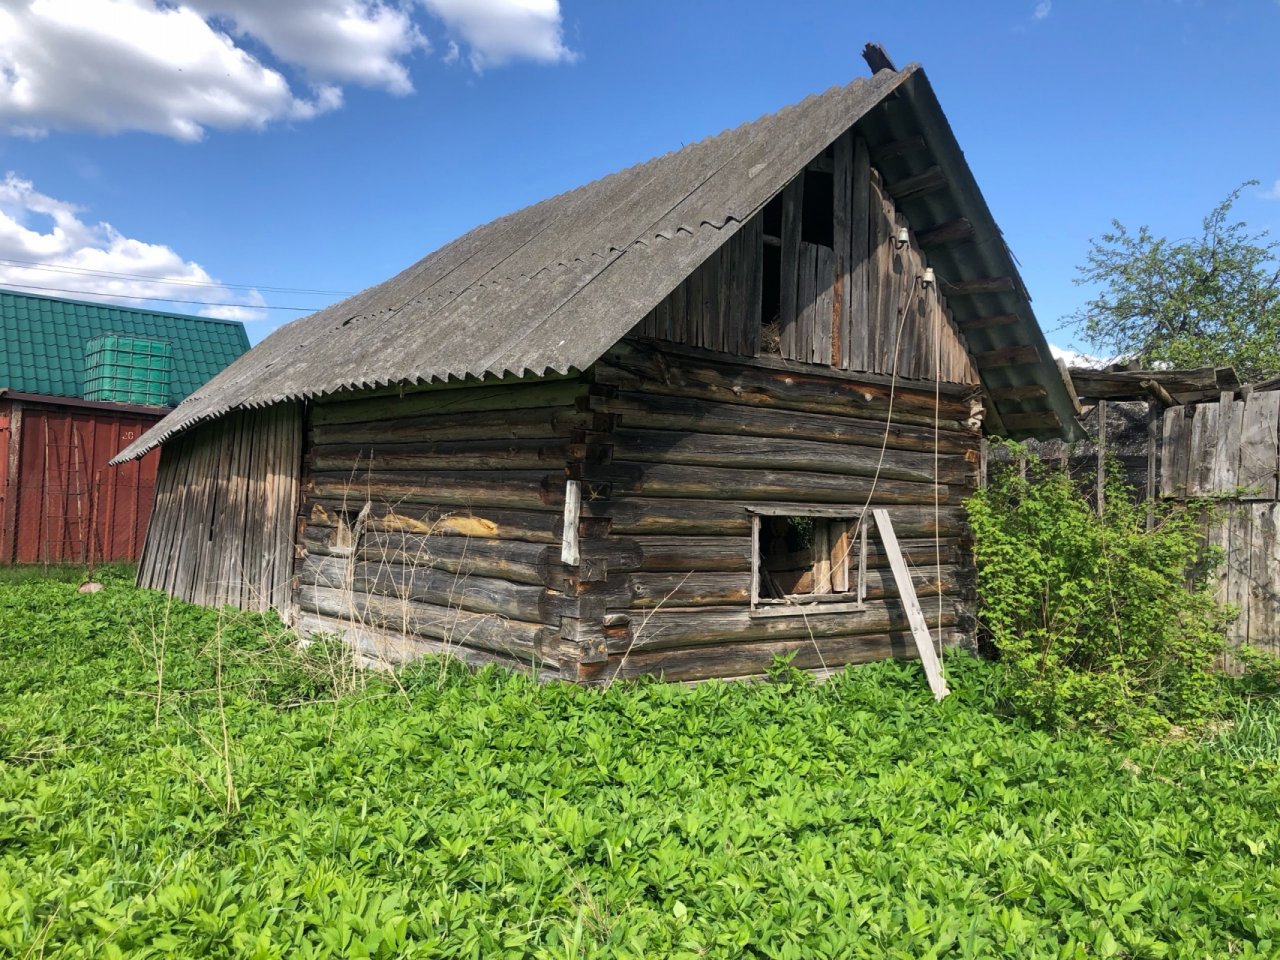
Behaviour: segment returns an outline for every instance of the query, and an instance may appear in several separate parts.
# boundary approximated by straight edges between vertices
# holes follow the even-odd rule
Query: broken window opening
[[[861,608],[865,599],[866,531],[859,517],[848,515],[823,515],[815,513],[753,513],[753,609],[810,608],[837,603],[842,610]]]

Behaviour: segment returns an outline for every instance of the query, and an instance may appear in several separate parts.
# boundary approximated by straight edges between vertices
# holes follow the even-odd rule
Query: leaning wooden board
[[[888,511],[876,508],[872,514],[890,562],[891,569],[900,591],[900,601],[906,612],[917,648],[935,699],[940,701],[949,694],[927,622],[912,583],[911,577],[900,549]]]

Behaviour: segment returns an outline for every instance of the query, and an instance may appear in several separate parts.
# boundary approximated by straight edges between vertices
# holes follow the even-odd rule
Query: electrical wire
[[[0,258],[0,265],[8,265],[28,269],[35,269],[76,275],[118,279],[126,279],[189,286],[266,291],[270,292],[333,296],[350,296],[351,291],[324,290],[305,288],[297,288],[267,285],[194,280],[182,278],[158,277],[110,271],[10,258]]]
[[[106,297],[117,299],[223,307],[236,307],[254,310],[281,310],[308,313],[316,312],[319,308],[312,306],[305,307],[258,304],[241,304],[216,301],[205,301],[170,298],[155,296],[151,297],[60,288],[0,281],[0,288],[15,288],[92,297]]]

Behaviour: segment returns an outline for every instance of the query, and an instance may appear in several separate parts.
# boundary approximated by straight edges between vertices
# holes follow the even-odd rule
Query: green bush
[[[1220,684],[1212,668],[1224,645],[1225,612],[1216,605],[1207,579],[1218,559],[1205,553],[1200,532],[1206,505],[1156,505],[1156,524],[1146,530],[1146,505],[1137,505],[1115,469],[1109,471],[1104,512],[1100,517],[1071,478],[1014,446],[1015,455],[1028,458],[1025,477],[1009,463],[995,469],[988,486],[968,502],[975,542],[979,620],[998,649],[1003,700],[1019,714],[1049,727],[1077,725],[1108,733],[1151,734],[1172,722],[1187,724],[1209,719],[1219,704]]]

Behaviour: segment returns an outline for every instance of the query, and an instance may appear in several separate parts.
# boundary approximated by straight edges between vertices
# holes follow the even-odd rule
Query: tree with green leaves
[[[1230,193],[1204,220],[1201,235],[1177,241],[1154,236],[1146,225],[1134,233],[1114,219],[1111,230],[1092,242],[1086,263],[1078,268],[1077,284],[1096,286],[1098,293],[1071,318],[1082,324],[1085,336],[1094,347],[1146,367],[1234,366],[1243,379],[1258,379],[1280,373],[1280,262],[1275,255],[1280,242],[1269,238],[1267,231],[1252,233],[1245,222],[1231,219],[1231,209],[1245,188],[1258,183],[1249,180]]]

